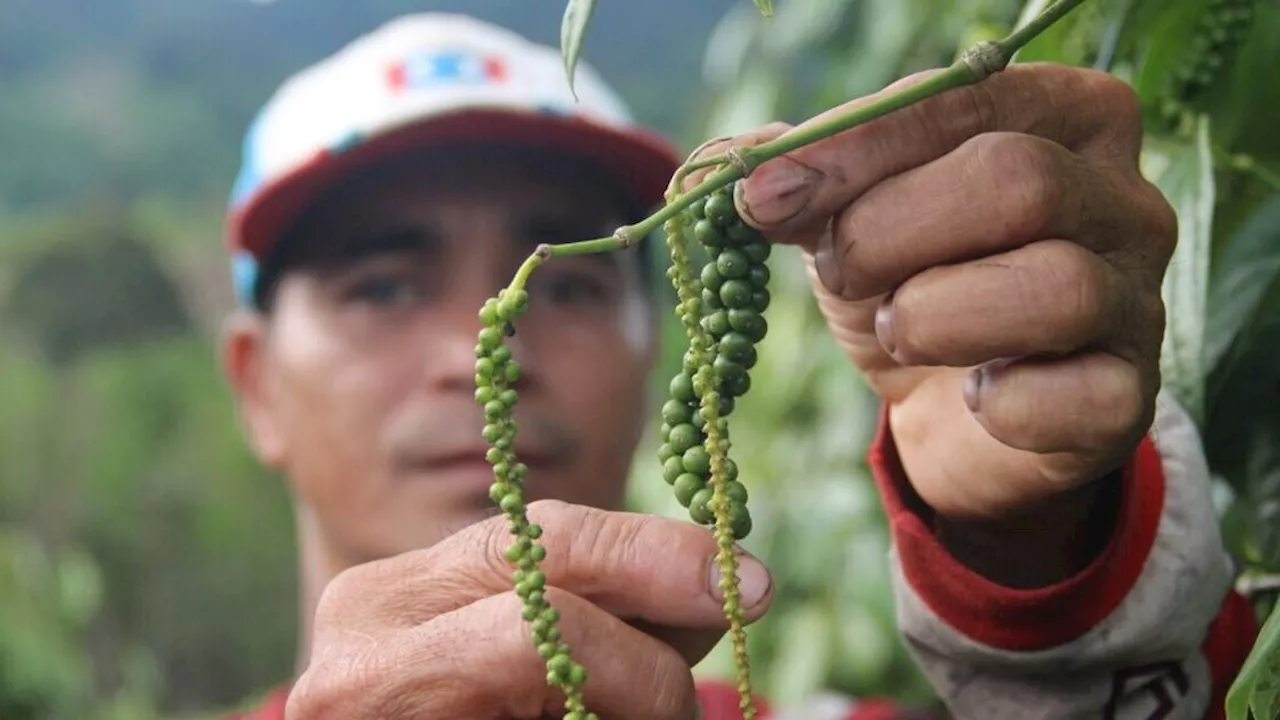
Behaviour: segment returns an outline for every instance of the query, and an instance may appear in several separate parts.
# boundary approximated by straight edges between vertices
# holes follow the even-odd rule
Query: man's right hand
[[[336,577],[325,590],[315,616],[310,665],[295,685],[286,709],[287,720],[395,720],[401,718],[530,720],[563,714],[563,693],[547,685],[545,661],[537,654],[503,553],[513,540],[505,517],[496,517],[459,532],[432,547],[353,568]],[[697,712],[691,668],[719,641],[726,629],[714,538],[705,528],[670,518],[601,511],[553,501],[531,503],[528,517],[542,526],[547,555],[540,567],[547,575],[547,599],[561,612],[558,626],[574,660],[588,669],[584,695],[587,707],[603,717],[690,720]],[[769,572],[754,557],[739,556],[742,603],[747,622],[758,620],[773,598]]]

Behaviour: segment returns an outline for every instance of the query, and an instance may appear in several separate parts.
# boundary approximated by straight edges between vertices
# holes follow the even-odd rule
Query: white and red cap
[[[249,299],[261,258],[283,229],[313,199],[354,167],[412,148],[458,142],[511,141],[583,155],[617,176],[643,206],[656,206],[680,160],[674,147],[659,135],[637,124],[625,104],[588,63],[580,61],[575,71],[576,100],[568,84],[559,50],[532,42],[509,30],[459,14],[425,13],[402,16],[353,41],[334,54],[285,80],[254,120],[245,136],[241,168],[230,199],[228,235],[237,292],[243,301]]]

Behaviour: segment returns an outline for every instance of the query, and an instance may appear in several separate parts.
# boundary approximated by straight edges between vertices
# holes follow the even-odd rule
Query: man
[[[1135,165],[1142,133],[1133,94],[1100,72],[1024,66],[761,165],[740,188],[739,210],[774,243],[799,246],[834,337],[886,403],[871,459],[892,527],[900,623],[905,639],[957,718],[1212,718],[1253,632],[1248,610],[1230,590],[1231,570],[1208,499],[1208,475],[1191,422],[1159,389],[1158,355],[1164,320],[1159,286],[1176,237],[1176,216]],[[427,13],[395,20],[285,83],[250,130],[229,228],[244,305],[228,326],[225,363],[255,453],[286,477],[296,502],[302,573],[300,673],[249,716],[261,720],[559,717],[561,705],[528,638],[502,552],[511,539],[486,494],[490,479],[473,392],[477,313],[536,244],[600,237],[654,207],[680,158],[665,142],[632,124],[623,104],[587,65],[579,69],[575,103],[554,50],[465,17]],[[710,534],[684,520],[620,513],[631,453],[652,413],[645,385],[656,354],[652,271],[635,251],[552,261],[534,273],[513,349],[523,370],[516,413],[531,517],[545,528],[547,589],[575,658],[590,668],[585,700],[603,718],[738,718],[733,690],[693,682],[689,670],[724,633]],[[767,610],[773,591],[768,570],[749,555],[742,557],[743,604],[752,622]],[[885,718],[885,704],[772,709],[764,717]],[[779,124],[701,147],[703,154],[789,132]]]

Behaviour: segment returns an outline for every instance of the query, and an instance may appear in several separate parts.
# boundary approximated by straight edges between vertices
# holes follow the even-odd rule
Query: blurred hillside
[[[256,466],[243,443],[218,367],[213,339],[230,291],[222,237],[223,209],[237,169],[242,133],[253,114],[285,77],[399,14],[417,11],[464,11],[558,46],[561,0],[276,0],[6,0],[0,3],[0,720],[154,720],[233,706],[289,676],[294,662],[296,608],[293,530],[287,498],[279,481]],[[701,55],[712,26],[735,0],[601,2],[584,55],[619,89],[641,119],[677,137],[697,130]]]
[[[461,11],[511,27],[541,42],[558,47],[561,0],[273,0],[5,0],[0,18],[0,133],[5,151],[0,167],[0,216],[88,199],[130,202],[151,195],[222,202],[233,181],[241,134],[255,110],[284,77],[398,14],[421,11]],[[641,118],[672,134],[688,127],[699,82],[697,72],[708,30],[734,0],[600,2],[584,55],[628,98]]]

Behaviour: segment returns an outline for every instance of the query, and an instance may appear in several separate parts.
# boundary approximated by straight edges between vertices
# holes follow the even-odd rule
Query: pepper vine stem
[[[819,122],[815,122],[770,141],[752,147],[733,147],[720,155],[686,163],[677,171],[674,185],[678,187],[690,171],[721,164],[693,188],[670,199],[662,208],[638,223],[619,228],[612,236],[582,241],[540,246],[522,265],[509,285],[509,289],[522,289],[534,268],[551,258],[619,251],[630,247],[657,230],[683,210],[723,186],[748,176],[760,165],[779,156],[892,113],[948,91],[980,82],[1004,69],[1019,50],[1086,0],[1056,0],[1030,21],[1001,40],[980,42],[974,45],[943,71],[915,85],[868,104]]]

